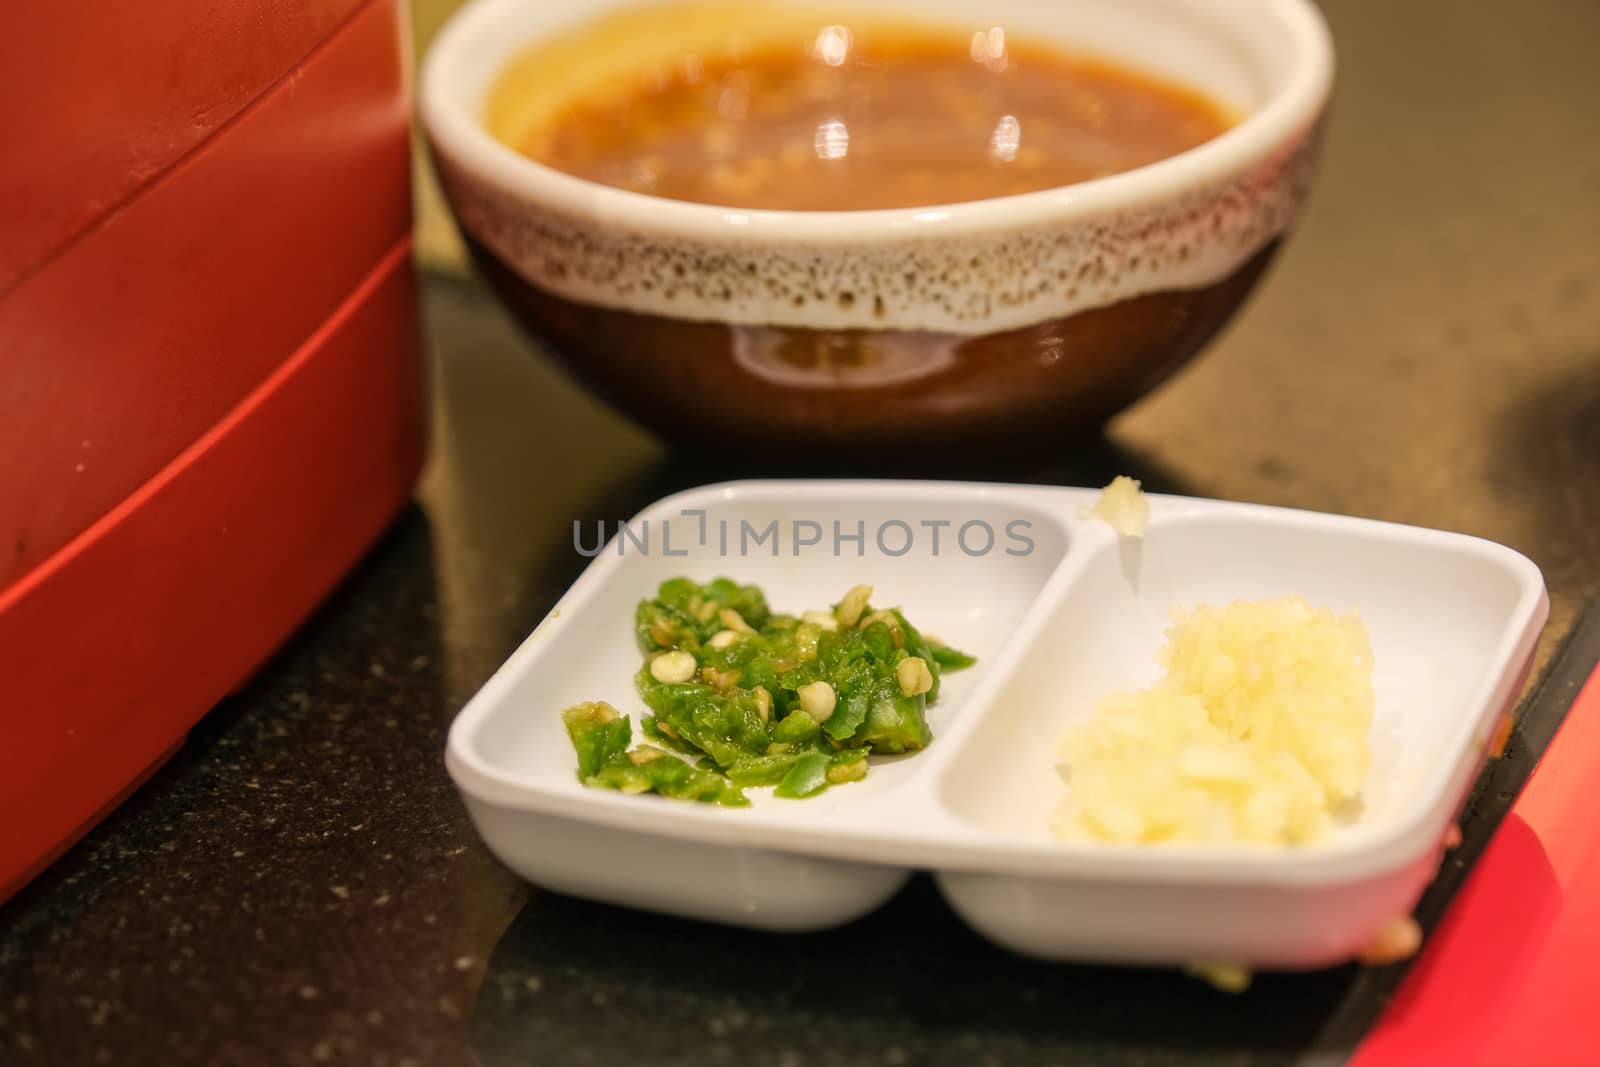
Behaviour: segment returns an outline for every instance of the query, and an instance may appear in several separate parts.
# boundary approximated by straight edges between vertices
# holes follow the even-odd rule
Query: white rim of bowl
[[[472,0],[441,29],[424,59],[418,108],[428,139],[454,163],[516,197],[571,215],[591,217],[628,231],[681,238],[826,243],[900,237],[916,231],[953,235],[1027,223],[1030,218],[1060,220],[1118,211],[1182,195],[1185,190],[1224,180],[1253,166],[1318,118],[1331,92],[1335,55],[1327,24],[1312,0],[1252,0],[1256,7],[1276,18],[1300,50],[1287,80],[1264,105],[1215,139],[1152,164],[1102,178],[1051,189],[982,200],[899,209],[820,211],[779,211],[718,206],[653,196],[607,186],[559,171],[520,154],[485,129],[480,99],[466,100],[462,73],[473,61],[469,48],[478,34],[498,23],[527,0]]]

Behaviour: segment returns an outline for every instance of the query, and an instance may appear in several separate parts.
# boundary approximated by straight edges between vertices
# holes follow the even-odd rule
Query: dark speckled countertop
[[[425,288],[435,374],[435,455],[416,504],[262,674],[203,721],[175,759],[93,833],[0,912],[0,1062],[164,1064],[853,1064],[1284,1063],[1339,1056],[1389,985],[1378,971],[1267,978],[1233,1001],[1169,973],[1045,966],[1006,956],[969,934],[920,881],[871,921],[804,940],[712,929],[536,893],[505,872],[477,842],[440,762],[449,720],[582,568],[568,541],[572,519],[620,518],[673,488],[740,474],[733,464],[689,467],[582,396],[514,334],[502,313],[469,283],[434,277]],[[1342,71],[1324,176],[1306,222],[1254,304],[1204,359],[1097,439],[1035,470],[991,470],[998,477],[1090,484],[1130,471],[1157,489],[1362,514],[1477,533],[1520,548],[1544,567],[1554,606],[1539,669],[1544,669],[1600,583],[1600,147],[1600,79],[1589,52],[1600,35],[1600,5],[1584,0],[1496,4],[1330,0]],[[1525,752],[1495,794],[1508,798],[1535,753]]]

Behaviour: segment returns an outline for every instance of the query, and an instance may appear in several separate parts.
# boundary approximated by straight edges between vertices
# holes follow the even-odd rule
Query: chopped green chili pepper
[[[763,786],[776,785],[784,779],[794,765],[806,753],[792,753],[785,752],[764,756],[752,756],[736,762],[727,770],[728,778],[739,786]]]
[[[941,671],[971,666],[973,658],[924,637],[897,609],[873,610],[867,586],[853,588],[832,610],[796,616],[771,613],[761,589],[720,578],[703,585],[682,577],[662,583],[655,598],[639,603],[633,628],[646,660],[635,678],[636,690],[652,714],[639,727],[651,745],[631,749],[630,722],[607,704],[580,704],[562,714],[579,757],[579,778],[588,786],[732,805],[748,804],[741,787],[775,785],[778,797],[807,797],[867,775],[867,754],[917,752],[932,740],[924,709],[938,699]]]
[[[897,754],[919,750],[927,745],[932,738],[924,716],[925,696],[904,697],[896,690],[885,688],[878,693],[869,710],[868,719],[859,739],[875,752]]]
[[[827,787],[827,774],[830,764],[827,756],[821,752],[811,752],[799,757],[778,785],[775,795],[788,798],[805,798],[819,793]]]
[[[868,769],[867,756],[869,750],[862,748],[840,752],[833,757],[833,761],[827,772],[827,781],[832,784],[842,784],[859,780],[865,777]]]
[[[643,746],[612,758],[596,774],[585,779],[585,785],[615,789],[627,794],[651,792],[670,798],[723,804],[729,806],[746,806],[749,802],[739,787],[720,774],[699,769],[657,748]]]
[[[974,665],[977,662],[975,658],[956,650],[944,647],[933,647],[932,656],[934,662],[938,663],[942,671],[948,672],[961,670]]]
[[[625,753],[632,739],[632,731],[629,719],[605,702],[594,702],[576,705],[562,712],[564,724],[578,754],[578,775],[581,780],[595,775],[612,756]]]

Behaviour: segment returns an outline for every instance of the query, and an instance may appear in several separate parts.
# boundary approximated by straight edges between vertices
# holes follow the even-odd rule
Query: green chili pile
[[[866,776],[868,754],[899,754],[921,750],[932,740],[924,709],[938,698],[941,673],[970,666],[975,659],[922,635],[897,609],[873,610],[870,586],[855,586],[833,608],[794,615],[771,613],[761,588],[719,578],[704,586],[684,577],[662,583],[655,598],[640,602],[635,617],[636,636],[645,658],[634,684],[652,716],[640,720],[646,743],[634,747],[631,721],[606,703],[582,703],[561,713],[578,755],[578,776],[586,786],[735,806],[749,804],[743,787],[775,785],[778,796],[800,799]]]

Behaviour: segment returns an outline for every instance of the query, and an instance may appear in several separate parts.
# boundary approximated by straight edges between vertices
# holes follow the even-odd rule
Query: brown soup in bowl
[[[482,271],[515,314],[575,376],[626,413],[675,440],[740,446],[746,456],[776,454],[770,446],[854,456],[1025,449],[1102,421],[1164,379],[1206,343],[1244,301],[1292,223],[1309,189],[1333,64],[1326,26],[1308,0],[872,0],[841,15],[794,0],[754,0],[736,5],[667,0],[632,8],[629,0],[473,0],[436,40],[422,73],[422,117],[447,195]]]
[[[606,80],[556,107],[511,142],[520,153],[560,171],[617,188],[690,202],[775,210],[867,210],[967,201],[1043,190],[1127,171],[1193,148],[1229,128],[1227,110],[1195,90],[991,28],[966,34],[953,28],[882,20],[799,28],[753,48],[734,32],[698,47],[666,51],[640,69]],[[542,68],[552,51],[592,53],[617,29],[605,25],[524,57],[523,64]]]

